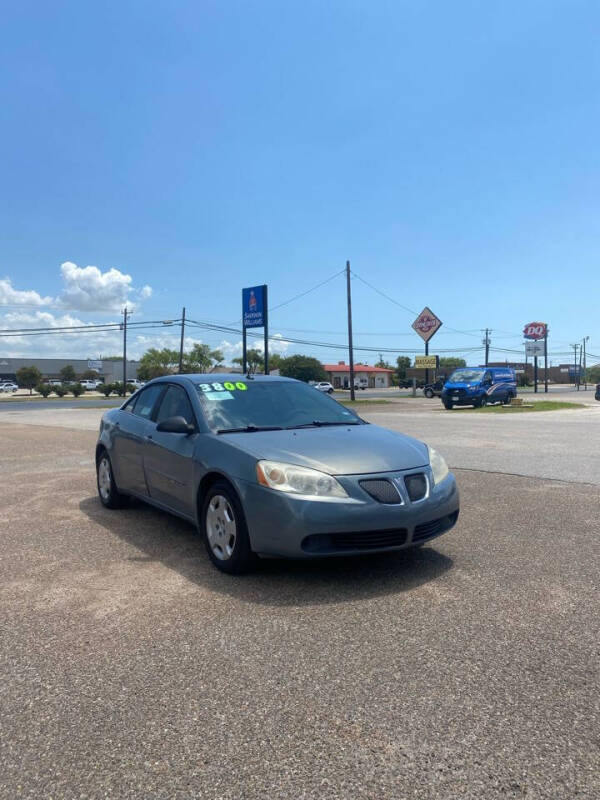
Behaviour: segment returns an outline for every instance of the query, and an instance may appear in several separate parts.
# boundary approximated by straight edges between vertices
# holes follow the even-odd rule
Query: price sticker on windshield
[[[247,383],[240,381],[235,382],[227,381],[223,383],[219,382],[205,383],[198,384],[198,387],[204,397],[211,400],[223,400],[234,399],[232,392],[240,392],[247,391]]]

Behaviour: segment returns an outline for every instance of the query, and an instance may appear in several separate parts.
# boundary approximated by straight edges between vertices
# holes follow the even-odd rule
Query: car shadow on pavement
[[[203,543],[193,525],[134,499],[125,509],[112,511],[104,508],[96,497],[89,497],[79,502],[80,509],[91,521],[138,549],[140,553],[129,557],[129,561],[135,563],[159,562],[178,573],[188,580],[210,590],[230,595],[245,602],[277,606],[296,605],[313,605],[346,602],[408,591],[438,578],[451,568],[453,560],[433,547],[360,556],[303,560],[275,559],[261,559],[255,571],[242,576],[232,576],[221,573],[210,562]]]

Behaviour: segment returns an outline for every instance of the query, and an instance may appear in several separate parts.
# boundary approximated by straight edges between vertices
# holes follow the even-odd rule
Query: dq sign
[[[523,334],[526,339],[536,340],[545,338],[547,334],[547,324],[540,322],[534,322],[524,325]]]
[[[426,342],[428,342],[441,326],[442,322],[436,316],[428,307],[425,307],[421,313],[413,323],[412,327],[421,338]]]

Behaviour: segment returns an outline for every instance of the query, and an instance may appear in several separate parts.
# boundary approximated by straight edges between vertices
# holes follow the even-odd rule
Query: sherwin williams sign
[[[265,305],[266,285],[261,285],[242,289],[243,311],[243,328],[260,327],[265,327]]]
[[[442,322],[436,316],[428,307],[425,307],[414,322],[413,321],[412,327],[425,342],[428,342],[441,326]]]

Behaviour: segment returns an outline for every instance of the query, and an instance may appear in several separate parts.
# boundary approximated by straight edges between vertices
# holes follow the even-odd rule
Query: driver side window
[[[195,424],[195,420],[190,401],[185,391],[182,387],[174,385],[169,385],[162,399],[156,419],[157,424],[172,417],[179,416],[183,417],[188,423]]]

